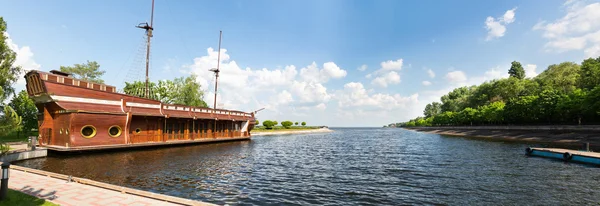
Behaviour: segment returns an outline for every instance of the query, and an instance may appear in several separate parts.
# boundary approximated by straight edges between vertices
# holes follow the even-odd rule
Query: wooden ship
[[[196,107],[181,105],[166,104],[156,100],[118,93],[114,86],[95,83],[73,78],[70,74],[54,70],[49,72],[35,71],[30,71],[25,75],[27,92],[34,101],[38,109],[39,144],[51,150],[60,151],[79,151],[135,147],[240,140],[247,140],[251,138],[250,132],[256,123],[254,112],[246,112],[220,109],[216,108],[216,95],[219,70],[219,66],[212,70],[215,74],[215,99],[214,108]],[[146,73],[145,97],[149,97],[148,80],[148,68],[150,44],[153,29],[152,24],[145,23],[138,27],[146,30],[147,38]],[[220,52],[221,37],[219,37],[219,50]],[[154,10],[154,1],[151,8]]]

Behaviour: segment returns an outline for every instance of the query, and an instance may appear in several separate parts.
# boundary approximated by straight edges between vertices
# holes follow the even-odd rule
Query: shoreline
[[[589,143],[595,147],[600,147],[600,133],[597,131],[600,127],[571,129],[553,126],[544,127],[534,126],[529,127],[525,126],[509,127],[481,127],[473,126],[471,127],[427,127],[401,128],[408,130],[427,133],[443,135],[487,140],[502,141],[510,141],[521,142],[538,143],[553,144],[569,146],[580,146],[584,143]]]
[[[251,135],[254,136],[262,136],[279,135],[283,135],[300,134],[304,134],[323,133],[327,133],[335,131],[328,128],[320,128],[318,129],[312,129],[298,130],[284,131],[286,130],[278,131],[270,131],[264,132],[266,131],[256,132],[251,132]]]

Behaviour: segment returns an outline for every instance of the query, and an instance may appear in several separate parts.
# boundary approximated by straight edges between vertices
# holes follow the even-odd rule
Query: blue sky
[[[337,126],[379,126],[389,123],[407,120],[421,114],[425,105],[455,87],[477,83],[505,76],[511,61],[516,60],[527,66],[530,76],[542,72],[548,65],[565,61],[579,62],[586,57],[600,55],[600,25],[599,1],[395,1],[391,0],[363,1],[321,0],[309,1],[178,1],[156,0],[155,7],[154,37],[152,41],[151,80],[170,79],[196,73],[205,89],[212,90],[211,76],[206,70],[216,64],[216,52],[209,54],[207,48],[217,48],[219,30],[223,30],[223,87],[219,91],[221,107],[249,111],[264,107],[268,108],[258,114],[259,119],[306,121],[310,124]],[[122,87],[124,82],[143,78],[143,30],[133,27],[150,19],[150,0],[122,1],[111,0],[99,1],[7,1],[1,0],[0,14],[8,24],[8,30],[12,43],[20,55],[19,63],[26,69],[50,70],[88,60],[98,61],[106,72],[104,79],[109,84]],[[212,95],[207,90],[207,102],[212,103]],[[366,71],[357,70],[365,64]],[[435,77],[429,76],[428,69],[434,73]]]

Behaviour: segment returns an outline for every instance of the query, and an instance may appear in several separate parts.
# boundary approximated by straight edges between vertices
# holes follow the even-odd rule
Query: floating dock
[[[570,162],[576,162],[580,163],[591,164],[600,166],[600,153],[587,151],[582,151],[565,149],[557,148],[532,148],[530,147],[526,149],[526,154],[532,156],[536,156],[549,158],[560,159]]]

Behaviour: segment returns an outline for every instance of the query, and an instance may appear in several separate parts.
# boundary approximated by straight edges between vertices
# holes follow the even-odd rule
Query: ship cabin
[[[253,128],[255,123],[254,113],[238,111],[185,106],[181,105],[165,104],[159,101],[118,93],[115,87],[103,84],[99,84],[73,78],[70,74],[54,70],[49,72],[31,71],[25,75],[27,92],[34,101],[38,110],[39,144],[49,149],[60,151],[76,151],[159,145],[238,140],[250,139],[250,132]]]

